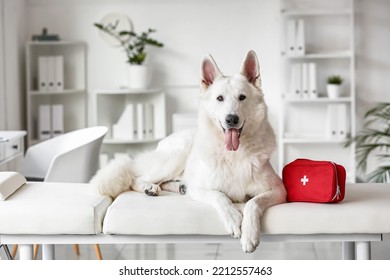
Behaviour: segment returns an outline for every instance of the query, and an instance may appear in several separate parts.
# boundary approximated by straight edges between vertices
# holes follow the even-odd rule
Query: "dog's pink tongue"
[[[227,129],[225,132],[225,145],[227,150],[232,151],[232,150],[235,151],[238,149],[240,143],[239,142],[239,130],[237,129]]]

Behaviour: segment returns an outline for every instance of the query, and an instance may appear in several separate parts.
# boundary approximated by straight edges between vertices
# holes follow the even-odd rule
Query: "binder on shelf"
[[[137,137],[140,141],[141,140],[145,139],[146,135],[145,122],[145,118],[144,107],[145,107],[143,103],[138,103],[136,108],[137,114]]]
[[[51,110],[50,105],[41,105],[39,106],[38,125],[38,134],[39,140],[46,140],[51,138]]]
[[[145,124],[146,138],[151,139],[155,138],[154,137],[154,111],[153,104],[149,103],[147,103],[144,105],[145,113]]]
[[[62,56],[56,56],[54,60],[55,60],[55,84],[54,86],[55,90],[61,91],[64,90],[64,57]]]
[[[53,56],[48,56],[47,59],[46,67],[47,75],[47,82],[48,84],[47,89],[48,91],[52,91],[56,90],[56,82],[55,84],[56,77],[56,73],[55,75],[56,69],[56,58]]]
[[[52,136],[54,137],[60,135],[64,133],[64,106],[61,104],[56,104],[51,106],[52,111],[51,114],[52,132]]]
[[[348,131],[348,124],[347,105],[345,104],[329,104],[327,108],[326,134],[327,138],[336,139],[344,139],[347,137]]]
[[[329,104],[327,107],[327,111],[326,130],[326,135],[328,139],[336,138],[337,134],[337,107],[334,105],[336,104]]]
[[[297,20],[296,33],[296,40],[295,45],[296,55],[304,55],[305,53],[305,34],[304,21],[303,19],[299,19]]]
[[[39,56],[38,59],[38,90],[41,91],[46,91],[48,88],[48,80],[47,65],[47,61],[48,57],[46,56]]]
[[[287,34],[286,38],[287,38],[286,42],[287,46],[286,45],[287,50],[286,51],[287,55],[292,56],[296,55],[296,49],[295,51],[296,43],[296,20],[291,19],[287,21]]]
[[[290,89],[291,90],[289,90],[291,98],[301,98],[302,96],[302,66],[300,63],[296,63],[291,66]]]
[[[303,98],[309,98],[309,67],[308,63],[302,63],[302,94],[301,94]]]
[[[135,138],[135,128],[136,124],[135,119],[135,111],[134,104],[129,103],[131,104],[127,104],[117,123],[113,125],[113,138],[122,139],[134,140]]]
[[[317,82],[317,73],[316,64],[314,63],[309,63],[308,67],[309,73],[309,97],[312,98],[316,98],[318,97]]]
[[[43,91],[59,91],[64,90],[64,60],[63,56],[38,56],[38,90]]]
[[[348,122],[347,105],[345,104],[337,104],[337,137],[340,139],[345,139],[347,136],[349,132],[348,129]]]

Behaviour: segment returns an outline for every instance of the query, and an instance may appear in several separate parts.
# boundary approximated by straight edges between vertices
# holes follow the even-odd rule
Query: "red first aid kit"
[[[284,166],[282,176],[287,192],[287,201],[292,202],[306,202],[335,203],[340,202],[344,199],[345,193],[346,172],[344,167],[333,162],[329,161],[318,161],[306,159],[298,159]]]

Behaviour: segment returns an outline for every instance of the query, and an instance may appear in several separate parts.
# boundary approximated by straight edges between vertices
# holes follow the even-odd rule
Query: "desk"
[[[0,166],[11,161],[20,156],[23,156],[24,150],[24,136],[28,133],[25,131],[1,131],[0,129]]]

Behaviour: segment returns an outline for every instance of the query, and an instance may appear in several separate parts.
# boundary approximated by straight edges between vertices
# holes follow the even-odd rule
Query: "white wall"
[[[5,129],[6,129],[6,113],[5,108],[6,108],[5,104],[6,100],[5,96],[4,79],[4,55],[3,57],[4,50],[4,46],[3,29],[4,25],[3,20],[0,20],[0,130]],[[0,1],[0,11],[1,19],[3,19],[3,1]]]
[[[0,0],[0,29],[0,107],[0,129],[22,129],[24,126],[24,74],[23,60],[24,56],[25,28],[25,9],[25,0]]]
[[[5,89],[7,97],[7,129],[12,129],[16,130],[21,129],[25,126],[25,97],[24,77],[25,72],[24,65],[24,59],[25,49],[24,45],[25,39],[25,28],[26,24],[25,19],[25,0],[4,0],[4,21],[6,29],[4,31],[4,42],[5,54],[4,59]],[[8,32],[8,28],[12,27],[13,32]]]
[[[357,39],[357,76],[356,80],[357,92],[357,114],[358,118],[357,131],[362,127],[364,113],[375,103],[382,102],[390,102],[390,88],[388,84],[390,77],[390,1],[386,0],[359,0],[357,19],[359,27]],[[373,171],[379,163],[371,156],[366,173]],[[363,178],[366,176],[359,171],[359,176]]]

